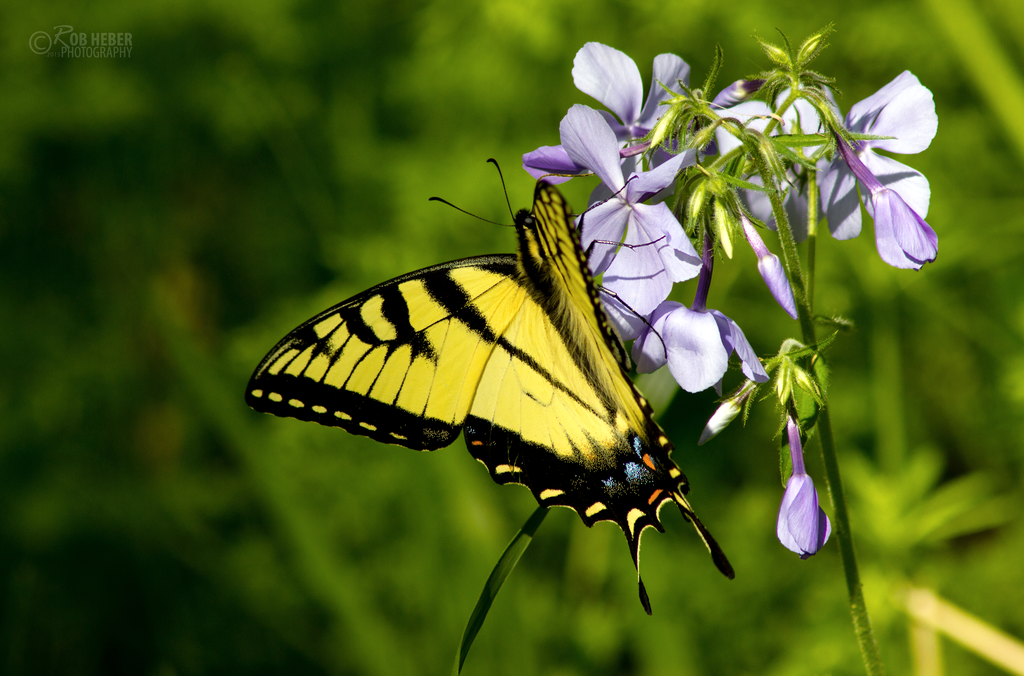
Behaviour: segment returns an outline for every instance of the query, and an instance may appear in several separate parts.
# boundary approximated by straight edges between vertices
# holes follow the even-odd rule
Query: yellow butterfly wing
[[[385,442],[429,451],[449,445],[462,429],[471,454],[483,463],[496,482],[527,485],[540,504],[572,507],[588,527],[600,519],[616,522],[625,533],[637,571],[641,601],[649,614],[651,608],[639,574],[639,537],[648,526],[664,531],[657,512],[667,502],[676,502],[701,536],[720,570],[731,578],[734,573],[723,553],[684,499],[689,483],[670,457],[672,445],[654,420],[652,410],[627,377],[625,350],[607,322],[566,204],[557,190],[541,181],[536,187],[533,211],[517,215],[518,254],[475,257],[431,267],[380,284],[318,315],[289,334],[263,360],[250,381],[245,400],[256,410],[335,426]]]

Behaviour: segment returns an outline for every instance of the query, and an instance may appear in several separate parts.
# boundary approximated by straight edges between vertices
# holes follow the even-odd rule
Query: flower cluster
[[[823,216],[833,237],[842,240],[857,236],[861,229],[861,201],[873,220],[877,250],[883,261],[898,268],[918,269],[937,257],[937,235],[926,222],[930,191],[924,175],[878,152],[917,153],[927,148],[938,129],[931,93],[906,71],[873,95],[854,105],[843,120],[828,80],[805,67],[821,49],[826,29],[791,52],[761,42],[777,69],[734,82],[712,97],[709,93],[721,64],[717,60],[703,88],[690,87],[690,68],[680,57],[665,53],[654,58],[653,77],[644,99],[644,83],[633,59],[606,45],[589,42],[576,54],[572,74],[576,86],[609,110],[574,104],[559,124],[560,145],[541,147],[523,156],[523,169],[554,184],[592,174],[601,180],[576,224],[610,319],[623,341],[633,341],[632,356],[641,374],[666,366],[682,388],[694,393],[714,386],[719,393],[733,353],[747,381],[714,416],[700,442],[716,434],[735,417],[775,366],[766,369],[737,323],[707,303],[716,255],[732,258],[734,242],[745,240],[756,255],[758,271],[777,304],[791,317],[810,323],[810,303],[800,283],[794,247],[816,232],[817,222]],[[830,524],[819,506],[813,483],[803,468],[799,429],[786,413],[793,469],[779,515],[778,535],[783,544],[805,558],[817,552],[828,538]],[[690,305],[669,298],[675,283],[697,278],[696,293]],[[781,410],[793,411],[792,388],[776,386]],[[784,258],[772,253],[761,235],[777,231]],[[775,377],[781,380],[788,369],[779,368]]]

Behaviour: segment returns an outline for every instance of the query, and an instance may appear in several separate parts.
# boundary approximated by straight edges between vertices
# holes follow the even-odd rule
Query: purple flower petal
[[[667,349],[667,359],[670,372],[683,389],[689,392],[698,392],[713,386],[719,381],[728,368],[728,357],[716,319],[711,313],[691,310],[681,305],[659,316],[652,324],[664,339]]]
[[[927,88],[919,85],[903,92],[891,103],[880,112],[870,132],[876,135],[895,136],[893,139],[870,141],[872,147],[896,153],[905,154],[917,153],[927,149],[936,135],[938,122],[932,94]]]
[[[853,173],[842,158],[837,155],[821,175],[820,183],[821,203],[828,220],[829,230],[835,238],[841,240],[852,239],[860,234],[862,227],[861,211],[856,179]]]
[[[555,185],[568,181],[570,177],[558,176],[549,176],[549,174],[576,174],[589,173],[589,170],[574,163],[561,145],[557,146],[544,146],[523,155],[523,168],[536,179],[544,178],[548,182]]]
[[[624,184],[620,163],[618,140],[601,115],[595,110],[583,105],[577,104],[570,108],[560,124],[560,133],[563,146],[569,157],[576,164],[587,168],[597,174],[602,181],[615,191],[620,190]]]
[[[876,246],[882,259],[894,267],[918,269],[925,263],[935,259],[937,252],[937,236],[922,218],[909,207],[899,194],[883,185],[852,150],[840,139],[837,147],[842,158],[861,184],[869,191],[875,224]]]
[[[582,217],[581,242],[585,252],[592,249],[588,263],[593,275],[598,275],[607,270],[612,261],[627,225],[631,212],[628,206],[620,200],[612,198],[588,210]]]
[[[933,229],[903,201],[899,194],[886,188],[872,196],[876,236],[876,246],[882,259],[894,267],[918,269],[925,263],[935,260],[937,256],[937,236]],[[892,247],[893,242],[898,249],[898,253]]]
[[[938,121],[931,92],[909,71],[905,71],[873,95],[853,106],[845,119],[850,131],[897,137],[893,139],[867,142],[869,146],[904,154],[921,152],[929,146],[936,133]]]
[[[616,297],[602,290],[600,297],[606,313],[620,340],[624,342],[638,338],[647,328],[644,319],[633,310],[627,307]]]
[[[653,205],[634,204],[625,243],[640,248],[653,248],[661,260],[669,279],[673,282],[685,281],[694,277],[701,271],[701,260],[689,239],[667,205],[661,203]]]
[[[578,89],[599,101],[616,114],[625,125],[630,125],[638,118],[641,108],[643,92],[642,80],[638,68],[633,60],[622,52],[600,43],[589,42],[577,52],[572,71],[574,82]]]
[[[669,159],[650,171],[640,173],[633,179],[628,182],[626,190],[626,200],[631,203],[644,202],[662,190],[673,185],[677,174],[682,168],[693,165],[696,161],[696,150],[689,149]]]
[[[665,301],[647,318],[650,325],[645,327],[632,346],[631,355],[635,363],[638,373],[650,373],[667,364],[667,347],[661,334],[664,324],[665,315],[683,306],[679,303],[672,301]]]
[[[875,220],[875,229],[876,248],[883,261],[894,267],[905,269],[920,269],[923,265],[923,261],[909,259],[897,241],[895,235],[894,226],[892,218],[886,217]]]
[[[783,265],[776,255],[771,254],[758,260],[758,270],[776,301],[793,319],[797,319],[797,313],[791,287]]]
[[[689,83],[690,66],[679,57],[673,54],[662,54],[654,58],[653,69],[653,78],[647,99],[636,123],[637,131],[643,128],[644,134],[633,134],[638,137],[642,136],[653,127],[656,120],[660,117],[664,110],[660,103],[669,99],[670,95],[661,85],[668,87],[674,91],[678,90],[677,81],[681,81],[685,84]]]
[[[868,151],[858,155],[871,173],[881,185],[898,193],[903,200],[918,214],[923,218],[927,217],[930,200],[930,186],[926,177],[920,172],[891,158]]]
[[[658,248],[669,249],[668,244],[663,241],[645,246],[620,248],[615,257],[604,274],[603,284],[617,294],[621,300],[642,316],[649,314],[668,296],[673,284]]]
[[[741,361],[741,370],[748,379],[759,383],[768,381],[768,376],[756,354],[740,328],[735,322],[719,311],[715,310],[706,311],[714,317],[719,328],[723,345],[727,351],[727,355],[735,352]]]
[[[870,96],[854,104],[846,117],[847,127],[852,131],[865,134],[881,110],[891,103],[901,92],[916,85],[920,86],[919,80],[909,71],[904,71],[889,83]]]

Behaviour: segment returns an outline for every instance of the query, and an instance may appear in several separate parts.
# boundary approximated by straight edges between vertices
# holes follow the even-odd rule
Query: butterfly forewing
[[[331,425],[384,442],[430,451],[451,444],[461,429],[481,375],[498,336],[503,332],[508,320],[500,312],[480,313],[480,306],[498,309],[522,290],[514,281],[514,256],[478,257],[435,266],[383,283],[316,316],[289,334],[266,356],[250,380],[246,396],[248,404],[258,411]]]

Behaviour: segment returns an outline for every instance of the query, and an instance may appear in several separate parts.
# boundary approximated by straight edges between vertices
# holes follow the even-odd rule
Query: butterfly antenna
[[[515,219],[515,215],[511,207],[506,185],[499,164],[495,158],[489,158],[486,162],[492,163],[496,168],[499,174],[499,178],[502,184],[506,200],[510,215]]]
[[[730,579],[734,579],[735,573],[727,558],[713,537],[700,521],[681,492],[677,490],[672,493],[673,498],[685,518],[692,523],[708,549],[716,566],[723,575]]]
[[[515,227],[508,224],[496,222],[482,217],[465,210],[440,197],[435,196],[429,198],[428,201],[438,201],[462,213],[487,223],[504,227]]]

